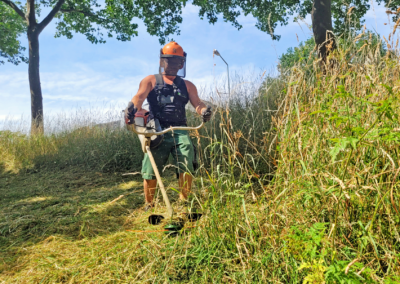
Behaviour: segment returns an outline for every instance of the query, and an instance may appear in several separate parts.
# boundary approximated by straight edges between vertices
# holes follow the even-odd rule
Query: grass
[[[210,124],[192,137],[200,145],[202,165],[194,181],[193,200],[205,215],[195,223],[186,222],[183,231],[177,237],[169,237],[162,232],[162,226],[150,226],[146,220],[150,213],[142,212],[143,197],[140,176],[122,174],[139,171],[141,158],[136,138],[129,133],[94,127],[86,127],[40,137],[31,137],[9,132],[1,132],[0,203],[0,282],[11,283],[261,283],[398,283],[400,279],[399,128],[400,67],[396,48],[382,53],[379,45],[367,44],[360,47],[360,41],[368,43],[368,35],[341,42],[337,51],[330,56],[331,68],[326,68],[311,57],[278,78],[270,78],[248,85],[238,79],[233,97],[228,108],[220,107]],[[172,198],[176,200],[176,182],[170,169],[166,174],[166,185]],[[164,213],[165,209],[160,201],[155,212]],[[197,118],[190,117],[190,124],[198,124]]]

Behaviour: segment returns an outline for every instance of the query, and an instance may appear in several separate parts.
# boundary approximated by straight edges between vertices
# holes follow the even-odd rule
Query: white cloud
[[[129,42],[122,43],[110,38],[105,45],[93,45],[81,34],[70,40],[63,38],[54,40],[54,20],[45,30],[41,37],[41,82],[45,115],[65,111],[72,111],[73,107],[90,108],[97,107],[108,108],[112,105],[124,105],[137,91],[140,80],[147,75],[158,72],[158,58],[160,46],[156,37],[149,36],[141,23],[139,30],[140,35]],[[212,58],[212,49],[218,49],[229,64],[231,80],[236,72],[242,75],[253,71],[255,78],[265,68],[273,72],[279,56],[289,48],[297,45],[297,35],[300,42],[309,38],[313,35],[307,26],[312,24],[310,14],[306,17],[305,22],[294,23],[291,18],[287,26],[278,26],[275,32],[283,37],[278,41],[272,41],[268,34],[260,31],[255,27],[256,19],[250,16],[240,16],[239,21],[244,27],[239,31],[221,19],[214,25],[210,25],[207,20],[201,21],[198,16],[199,7],[187,3],[182,15],[181,35],[173,36],[184,48],[188,53],[188,63],[187,78],[197,86],[201,95],[207,98],[215,88],[226,88],[226,64],[218,57]],[[0,121],[9,117],[19,119],[22,113],[28,118],[30,113],[30,97],[28,80],[27,65],[14,66],[5,65],[0,68]],[[391,28],[382,24],[388,21],[384,6],[379,6],[374,2],[375,13],[371,9],[366,16],[367,27],[371,29],[377,26],[381,34],[387,35]],[[231,83],[233,88],[236,83]],[[377,20],[375,25],[375,15]]]
[[[75,72],[58,70],[58,72],[41,72],[41,82],[45,114],[71,110],[75,107],[94,107],[105,106],[106,109],[111,105],[124,105],[136,94],[140,82],[144,77],[144,75],[129,76],[116,76],[111,72],[105,72],[105,70],[97,71],[84,64],[77,64]],[[28,77],[26,72],[17,72],[10,72],[5,75],[0,75],[0,83],[2,87],[0,94],[0,99],[2,103],[0,106],[0,120],[14,120],[21,116],[21,114],[29,115],[30,111],[29,108],[30,102]],[[191,67],[188,71],[191,75],[192,80],[201,90],[203,86],[208,86],[214,83],[214,76],[207,70],[212,70],[212,66],[206,66],[202,64],[200,59],[194,61]],[[222,72],[218,72],[217,77],[224,74]],[[117,59],[118,62],[123,59]],[[225,67],[221,70],[225,71]]]
[[[183,17],[196,16],[198,15],[200,8],[190,3],[189,3],[183,8],[182,12],[182,15]]]

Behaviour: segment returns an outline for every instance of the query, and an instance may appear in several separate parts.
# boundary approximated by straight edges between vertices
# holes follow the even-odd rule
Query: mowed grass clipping
[[[248,86],[243,82],[237,82],[231,101],[219,104],[212,121],[202,130],[191,135],[200,150],[201,166],[194,181],[191,205],[204,214],[198,222],[187,222],[179,235],[169,238],[162,229],[165,222],[158,226],[148,225],[148,215],[141,208],[144,202],[140,177],[136,174],[140,169],[141,154],[136,137],[127,132],[94,127],[88,127],[47,136],[30,138],[16,133],[2,132],[0,138],[1,156],[0,195],[0,280],[9,283],[400,283],[400,169],[399,158],[400,133],[399,129],[400,67],[398,49],[383,50],[381,44],[366,33],[339,43],[338,50],[330,55],[328,67],[309,56],[280,77],[263,79]],[[185,210],[176,200],[176,181],[171,166],[166,174],[166,185],[178,214]],[[160,200],[155,212],[164,213],[165,209]],[[198,118],[190,117],[190,125],[197,125]]]
[[[5,283],[19,282],[40,283],[73,281],[74,277],[80,281],[108,281],[119,278],[129,270],[131,277],[136,269],[131,270],[130,261],[134,262],[141,256],[136,252],[143,240],[154,238],[159,241],[163,239],[163,234],[142,234],[128,232],[125,230],[161,230],[148,224],[147,218],[150,213],[145,213],[140,209],[143,205],[142,182],[129,177],[123,178],[119,174],[92,172],[83,172],[78,168],[69,168],[68,171],[42,172],[31,174],[3,174],[0,179],[1,197],[2,202],[0,206],[1,246],[1,279]],[[162,205],[156,208],[157,213],[165,213]],[[129,275],[122,278],[133,280]],[[105,274],[97,275],[102,269]],[[172,195],[172,200],[177,196]]]

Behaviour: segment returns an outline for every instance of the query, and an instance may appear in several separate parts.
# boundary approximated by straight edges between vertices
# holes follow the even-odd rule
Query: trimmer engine
[[[136,112],[134,119],[134,124],[130,125],[126,124],[128,130],[132,130],[130,128],[134,127],[137,132],[142,133],[153,133],[162,131],[160,124],[158,119],[152,118],[149,112],[144,113],[142,112]],[[146,153],[146,146],[150,146],[151,149],[156,148],[162,141],[165,135],[155,135],[151,136],[150,141],[142,134],[138,135],[142,148],[142,152]],[[151,145],[146,145],[149,143]]]

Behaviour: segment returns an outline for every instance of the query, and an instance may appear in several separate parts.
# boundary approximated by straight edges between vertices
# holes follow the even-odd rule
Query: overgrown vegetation
[[[28,63],[28,59],[24,55],[25,47],[21,46],[18,38],[26,29],[26,25],[22,19],[18,15],[14,13],[13,9],[2,2],[0,2],[0,65],[4,64],[5,58],[9,62],[13,64],[17,65],[22,62]]]
[[[115,283],[151,282],[220,283],[397,283],[400,279],[400,231],[399,158],[400,126],[399,118],[400,72],[397,50],[391,47],[383,53],[381,43],[373,44],[373,36],[360,35],[338,46],[338,50],[331,55],[328,69],[309,56],[278,78],[268,78],[267,84],[256,83],[248,87],[238,81],[235,98],[227,106],[221,105],[212,123],[193,137],[201,144],[203,165],[195,180],[193,203],[198,203],[204,215],[197,223],[187,223],[180,236],[172,238],[165,235],[160,227],[149,226],[146,219],[149,214],[139,209],[143,201],[140,177],[121,173],[138,171],[141,158],[136,139],[129,133],[101,128],[82,128],[73,132],[33,138],[2,131],[0,141],[2,166],[0,178],[1,198],[0,213],[0,279],[6,283]],[[176,182],[166,175],[170,195],[175,196]],[[161,202],[154,211],[165,212]],[[189,123],[196,124],[194,116]]]

